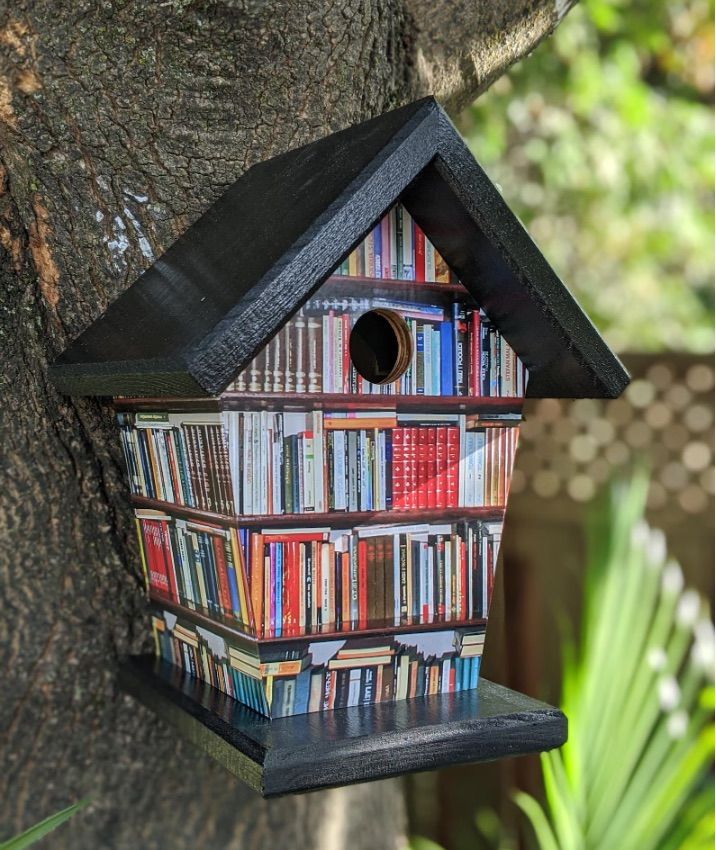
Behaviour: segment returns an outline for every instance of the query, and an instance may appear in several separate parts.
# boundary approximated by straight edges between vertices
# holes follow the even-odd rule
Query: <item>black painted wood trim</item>
[[[252,167],[49,368],[52,380],[64,393],[162,396],[218,394],[316,290],[397,199],[401,198],[469,291],[480,302],[530,369],[529,396],[614,397],[626,387],[628,376],[477,163],[444,112],[430,97]]]
[[[178,732],[266,798],[385,778],[410,772],[432,770],[453,764],[485,761],[549,750],[562,745],[567,737],[567,720],[560,710],[483,679],[476,691],[268,720],[206,684],[182,675],[177,669],[148,655],[128,659],[120,669],[120,685],[176,728]]]

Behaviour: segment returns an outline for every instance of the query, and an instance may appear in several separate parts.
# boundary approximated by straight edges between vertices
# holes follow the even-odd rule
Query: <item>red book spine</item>
[[[170,595],[175,601],[179,602],[179,594],[170,537],[167,522],[160,522],[158,530],[160,536],[162,553],[164,564]]]
[[[358,609],[359,619],[358,628],[363,629],[367,628],[367,602],[367,590],[368,580],[367,573],[368,569],[367,562],[367,544],[366,540],[359,540],[358,545]]]
[[[211,535],[212,544],[216,569],[217,581],[219,596],[219,603],[223,613],[231,615],[232,608],[224,546],[224,539],[216,535]]]
[[[437,455],[438,430],[443,430],[436,427],[428,427],[427,432],[427,507],[429,509],[434,509],[438,507],[438,483]]]
[[[480,344],[480,319],[479,310],[475,309],[471,311],[470,331],[470,348],[469,377],[469,394],[473,396],[481,396],[481,391],[480,379],[481,367]]]
[[[468,618],[468,578],[466,545],[464,540],[458,538],[458,547],[460,562],[461,588],[460,597],[458,601],[458,608],[457,613],[458,619],[463,620]]]
[[[435,489],[436,501],[435,507],[439,509],[447,507],[447,492],[448,488],[447,473],[447,445],[448,429],[443,426],[436,428],[436,445],[435,449],[436,463],[436,485]]]
[[[392,432],[392,504],[393,510],[403,510],[405,506],[405,428],[394,428]]]
[[[263,556],[264,542],[263,535],[254,533],[250,537],[250,581],[252,614],[257,634],[266,637],[264,603],[264,560]]]
[[[418,508],[418,461],[417,457],[418,451],[418,428],[413,427],[406,429],[406,442],[407,454],[406,473],[405,477],[407,493],[406,494],[406,507],[413,509]]]
[[[303,585],[301,581],[301,548],[300,543],[296,541],[292,541],[290,545],[291,552],[290,565],[290,575],[291,607],[294,617],[293,635],[299,634],[301,630],[300,625],[301,595],[303,591]]]
[[[428,428],[423,427],[415,430],[417,430],[417,481],[416,493],[417,503],[416,507],[419,509],[427,509],[428,505],[428,489],[429,485],[428,466],[428,456],[429,452],[428,441]]]
[[[456,673],[454,665],[451,664],[449,675],[449,692],[455,692],[456,678]]]
[[[286,534],[266,534],[266,542],[276,543],[305,542],[320,542],[324,540],[325,536],[324,532],[294,532]]]
[[[168,577],[166,571],[166,564],[161,550],[160,529],[160,522],[151,520],[142,520],[143,534],[145,541],[150,581],[150,586],[166,595],[171,595]]]
[[[425,266],[425,235],[419,226],[414,223],[414,237],[415,259],[415,281],[426,281]]]
[[[460,450],[459,443],[459,428],[450,425],[447,429],[447,460],[446,483],[446,507],[458,507],[458,491],[459,457]]]

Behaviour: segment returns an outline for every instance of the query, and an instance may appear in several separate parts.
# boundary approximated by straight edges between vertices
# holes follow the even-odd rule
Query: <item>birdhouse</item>
[[[246,779],[255,763],[268,775],[265,751],[287,746],[283,733],[313,749],[302,765],[331,745],[349,779],[327,769],[326,778],[262,780],[264,794],[315,787],[439,763],[429,741],[452,722],[464,737],[447,750],[476,756],[465,741],[479,712],[476,691],[522,409],[525,397],[615,397],[629,378],[465,146],[443,111],[430,97],[251,167],[50,368],[56,387],[69,394],[113,396],[125,458],[159,661],[134,667],[134,689],[141,678],[145,701],[188,717],[187,735],[216,735],[244,755],[234,770]],[[365,736],[397,734],[403,754],[394,765],[347,769],[370,760]],[[411,729],[419,732],[427,763],[408,755]],[[564,737],[564,720],[554,713],[551,746]],[[530,704],[519,716],[547,708]],[[536,738],[517,749],[541,748]],[[358,716],[362,733],[348,730]]]

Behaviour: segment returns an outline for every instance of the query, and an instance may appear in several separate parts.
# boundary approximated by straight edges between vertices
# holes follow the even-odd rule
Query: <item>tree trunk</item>
[[[256,0],[137,2],[133,0],[0,0],[0,270],[3,298],[0,326],[3,353],[1,540],[0,841],[82,796],[91,795],[91,806],[43,843],[54,848],[188,848],[326,847],[330,850],[395,847],[405,833],[405,817],[398,780],[265,802],[116,688],[115,667],[120,655],[151,648],[118,438],[107,404],[58,396],[46,380],[46,365],[251,164],[433,91],[452,110],[467,102],[554,27],[571,3],[549,0],[459,1],[437,7],[429,0],[301,0],[273,4]]]

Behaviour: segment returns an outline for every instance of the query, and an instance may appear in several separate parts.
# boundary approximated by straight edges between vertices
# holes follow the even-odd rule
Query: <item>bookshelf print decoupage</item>
[[[522,363],[401,205],[396,205],[221,395],[205,401],[167,400],[163,406],[118,401],[118,414],[150,597],[157,651],[162,658],[265,715],[276,717],[476,688],[527,379]],[[405,337],[406,367],[391,383],[373,383],[358,372],[351,355],[351,335],[357,321],[371,311],[390,316]]]

